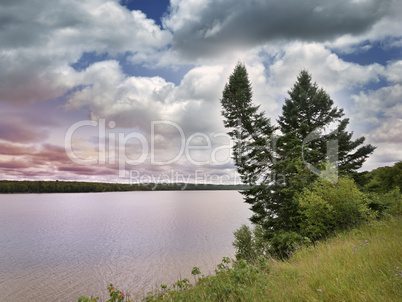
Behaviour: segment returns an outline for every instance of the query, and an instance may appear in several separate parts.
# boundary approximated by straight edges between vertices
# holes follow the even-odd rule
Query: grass
[[[160,293],[149,295],[144,301],[402,301],[402,216],[396,216],[378,221],[373,221],[356,229],[338,235],[324,242],[319,243],[315,246],[301,248],[287,261],[259,259],[254,266],[243,261],[230,265],[227,258],[219,265],[214,276],[200,276],[194,286],[187,282],[175,284],[171,289],[162,288]]]

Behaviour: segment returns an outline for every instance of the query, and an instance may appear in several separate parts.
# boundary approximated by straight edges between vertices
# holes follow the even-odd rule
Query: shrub
[[[253,262],[257,260],[261,256],[267,256],[268,244],[265,238],[263,238],[263,230],[261,226],[255,226],[253,230],[248,226],[242,225],[238,230],[234,232],[235,240],[233,244],[236,250],[235,256],[237,260],[244,260]]]
[[[382,196],[387,206],[385,210],[384,209],[384,213],[392,216],[397,215],[401,215],[402,213],[402,194],[400,193],[400,189],[401,188],[397,187],[395,189],[387,193]]]
[[[360,192],[353,180],[341,176],[336,184],[327,181],[323,179],[319,179],[305,189],[297,197],[303,219],[300,226],[301,234],[309,238],[313,241],[325,237],[338,230],[344,230],[356,226],[374,216],[372,212],[367,205],[369,201],[366,195]]]

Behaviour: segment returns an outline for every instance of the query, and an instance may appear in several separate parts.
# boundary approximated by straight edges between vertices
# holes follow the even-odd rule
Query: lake
[[[252,215],[248,205],[243,202],[241,194],[236,191],[158,191],[153,192],[80,193],[62,194],[24,194],[0,195],[0,292],[2,301],[77,301],[80,295],[107,297],[107,287],[110,282],[123,291],[127,291],[137,298],[144,297],[148,291],[159,288],[160,284],[171,284],[181,278],[191,278],[191,270],[195,265],[201,269],[202,274],[211,274],[224,256],[234,257],[233,232],[243,224],[250,224],[248,218]]]

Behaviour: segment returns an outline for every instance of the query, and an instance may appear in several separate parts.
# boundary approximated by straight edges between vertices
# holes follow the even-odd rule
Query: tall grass
[[[312,246],[299,249],[286,261],[271,259],[261,259],[252,265],[242,261],[235,263],[230,267],[226,262],[219,265],[214,276],[200,277],[194,286],[187,285],[183,288],[162,289],[161,293],[150,295],[145,299],[149,301],[402,301],[402,219],[400,215],[379,221],[373,221],[349,232],[341,233],[330,239]]]

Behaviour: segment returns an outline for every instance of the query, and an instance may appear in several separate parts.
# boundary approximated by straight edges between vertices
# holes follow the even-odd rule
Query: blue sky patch
[[[402,56],[402,48],[394,46],[392,46],[391,41],[379,41],[374,43],[370,43],[367,41],[360,44],[353,53],[343,54],[335,50],[331,50],[337,54],[339,58],[345,61],[350,62],[356,63],[362,65],[368,65],[376,63],[383,65],[387,65],[387,62],[400,59]]]
[[[155,20],[155,23],[161,26],[161,19],[164,14],[167,10],[170,2],[169,0],[121,0],[120,3],[121,5],[126,7],[131,10],[139,10],[146,14],[149,19]]]
[[[84,52],[81,56],[79,60],[69,65],[79,72],[86,69],[88,67],[93,64],[97,62],[100,62],[108,59],[109,57],[108,53],[97,54],[94,50],[93,52]]]

